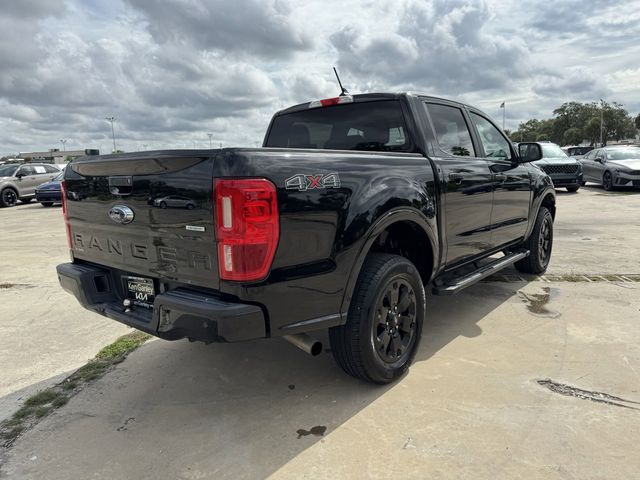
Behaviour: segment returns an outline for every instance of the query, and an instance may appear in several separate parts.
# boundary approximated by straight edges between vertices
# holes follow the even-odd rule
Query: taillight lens
[[[67,205],[67,194],[66,181],[63,180],[61,183],[61,193],[62,209],[65,225],[66,234],[68,247],[72,249],[70,224],[69,223]]]
[[[276,189],[273,183],[266,179],[216,179],[214,183],[215,207],[215,219],[219,270],[220,278],[224,280],[249,281],[257,281],[266,277],[273,261],[279,238],[279,219]]]

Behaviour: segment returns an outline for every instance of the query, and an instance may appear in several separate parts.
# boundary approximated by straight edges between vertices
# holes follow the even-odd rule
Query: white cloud
[[[507,100],[507,127],[515,128],[518,122],[533,117],[546,118],[564,101],[614,100],[624,103],[633,115],[640,109],[640,77],[633,60],[640,57],[638,10],[640,2],[589,1],[565,0],[525,7],[515,0],[329,0],[315,3],[302,0],[114,0],[25,0],[2,5],[0,24],[0,153],[58,147],[60,138],[69,138],[67,148],[87,147],[110,148],[110,127],[104,116],[115,115],[118,145],[126,149],[208,146],[208,133],[212,133],[214,144],[255,146],[262,138],[272,112],[290,105],[339,93],[331,67],[337,64],[345,86],[353,93],[381,90],[414,89],[467,101],[498,117],[500,102]]]

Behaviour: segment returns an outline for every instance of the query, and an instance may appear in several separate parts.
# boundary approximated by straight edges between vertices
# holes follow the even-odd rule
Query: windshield
[[[640,159],[640,148],[627,148],[623,149],[616,149],[608,150],[607,153],[608,159],[613,160],[621,160],[636,159]]]
[[[543,154],[543,158],[567,157],[567,155],[558,145],[554,144],[548,144],[540,143]]]
[[[279,115],[274,120],[265,143],[266,147],[348,150],[411,151],[412,147],[409,137],[399,101],[391,100],[349,104],[311,109]]]
[[[3,166],[0,166],[0,177],[14,176],[13,175],[18,166],[16,165],[7,165]]]

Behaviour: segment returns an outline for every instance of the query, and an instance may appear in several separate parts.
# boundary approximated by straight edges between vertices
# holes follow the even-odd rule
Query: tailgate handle
[[[110,176],[108,179],[110,193],[113,195],[130,195],[132,192],[132,176]]]

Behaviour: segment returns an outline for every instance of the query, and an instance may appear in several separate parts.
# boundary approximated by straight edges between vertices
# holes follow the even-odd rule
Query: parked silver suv
[[[49,181],[59,173],[60,169],[54,165],[29,163],[25,164],[9,164],[0,166],[0,207],[7,207],[14,206],[18,200],[28,204],[35,196],[35,188],[40,184]]]

